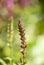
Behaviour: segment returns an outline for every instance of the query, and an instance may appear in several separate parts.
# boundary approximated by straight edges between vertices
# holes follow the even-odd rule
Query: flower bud
[[[23,48],[21,51],[21,52],[23,55],[27,53],[26,52]]]

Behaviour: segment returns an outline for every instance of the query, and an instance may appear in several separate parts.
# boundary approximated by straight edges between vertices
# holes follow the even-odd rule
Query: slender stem
[[[24,65],[24,54],[23,56],[23,65]]]

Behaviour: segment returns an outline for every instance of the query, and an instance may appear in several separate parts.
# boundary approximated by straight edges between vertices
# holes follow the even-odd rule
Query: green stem
[[[24,65],[24,54],[23,56],[23,65]]]

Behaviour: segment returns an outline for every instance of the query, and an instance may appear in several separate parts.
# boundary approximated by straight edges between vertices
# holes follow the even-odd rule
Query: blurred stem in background
[[[13,65],[13,38],[14,34],[13,29],[13,17],[12,15],[9,19],[9,20],[7,28],[7,41],[6,46],[4,50],[5,52],[5,57],[6,55],[5,60],[9,61],[10,65]],[[10,59],[9,60],[9,58],[10,58]]]
[[[9,48],[11,48],[12,51],[13,41],[13,32],[14,34],[13,29],[13,16],[10,17],[10,22],[8,22],[8,32],[7,30],[8,34],[8,40],[7,44]],[[13,53],[10,53],[10,57],[12,54]]]
[[[44,0],[39,0],[39,2],[41,6],[41,13],[43,16],[44,18]]]

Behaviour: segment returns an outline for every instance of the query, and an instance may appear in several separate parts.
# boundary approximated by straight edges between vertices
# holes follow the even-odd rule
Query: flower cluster
[[[21,52],[23,56],[23,58],[19,60],[22,60],[23,65],[24,64],[24,58],[26,53],[26,50],[25,49],[27,48],[28,44],[26,43],[25,31],[22,24],[21,21],[19,20],[19,22],[18,22],[18,27],[19,27],[20,36],[21,36],[21,46],[20,46],[22,49]],[[23,60],[22,59],[23,59]]]

